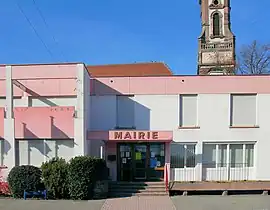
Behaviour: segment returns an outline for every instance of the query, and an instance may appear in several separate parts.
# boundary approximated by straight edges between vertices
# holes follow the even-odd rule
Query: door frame
[[[130,168],[130,180],[128,181],[140,181],[153,180],[157,180],[152,178],[151,179],[149,171],[151,170],[150,165],[150,155],[151,157],[150,150],[150,146],[151,144],[160,143],[158,142],[120,142],[118,143],[117,144],[117,180],[120,181],[121,181],[121,173],[123,169],[121,167],[121,157],[120,146],[123,145],[129,145],[131,148],[131,154],[132,162]],[[146,156],[145,175],[146,173],[145,179],[135,179],[134,174],[136,169],[135,164],[135,160],[134,162],[135,156],[135,145],[145,145],[146,147]],[[159,142],[162,144],[163,144],[163,142]],[[159,179],[158,176],[157,179]],[[164,145],[165,147],[165,144]]]

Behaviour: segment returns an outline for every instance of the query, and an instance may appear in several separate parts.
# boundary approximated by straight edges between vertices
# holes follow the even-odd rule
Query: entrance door
[[[120,181],[131,181],[132,179],[132,146],[129,144],[121,144],[119,147],[119,157],[118,161],[119,171],[118,173],[120,174]]]
[[[164,143],[119,143],[117,153],[117,162],[118,177],[117,175],[119,181],[130,181],[151,180],[161,180],[164,176],[165,154],[164,147]]]
[[[147,177],[147,145],[145,144],[135,144],[133,149],[134,153],[133,157],[134,161],[134,166],[133,164],[134,170],[134,179],[137,180],[145,180]]]

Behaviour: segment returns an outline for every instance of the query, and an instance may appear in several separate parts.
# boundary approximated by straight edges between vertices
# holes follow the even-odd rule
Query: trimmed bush
[[[28,165],[24,165],[20,166],[16,166],[12,168],[8,176],[8,182],[12,195],[16,198],[22,198],[24,190],[31,191],[35,191],[40,190],[43,188],[41,182],[41,170],[38,168],[34,166]]]
[[[67,179],[68,169],[68,165],[64,159],[60,158],[54,158],[49,161],[44,163],[43,163],[41,167],[42,171],[42,179],[46,189],[48,190],[48,194],[50,198],[57,199],[61,199],[68,198],[68,183]]]
[[[79,156],[72,159],[71,160],[69,166],[68,178],[69,184],[69,189],[70,197],[73,199],[78,200],[76,199],[82,200],[91,199],[93,196],[93,189],[95,185],[96,181],[101,180],[107,179],[108,177],[108,172],[105,161],[101,159],[95,158],[88,156]]]

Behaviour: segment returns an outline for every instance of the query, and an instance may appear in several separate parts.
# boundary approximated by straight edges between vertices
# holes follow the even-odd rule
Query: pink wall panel
[[[15,128],[15,138],[33,138],[55,138],[53,139],[62,138],[74,138],[74,120],[73,116],[75,108],[73,107],[29,107],[25,108],[21,107],[19,108],[14,108]]]
[[[122,77],[102,78],[98,78],[92,79],[93,87],[90,94],[99,95],[136,94],[158,94],[162,95],[171,94],[190,94],[195,93],[200,94],[204,94],[241,93],[270,93],[270,76],[266,75],[233,76],[197,76],[178,76],[156,77]]]
[[[76,80],[74,79],[43,79],[35,80],[31,79],[33,80],[18,80],[18,81],[31,91],[32,91],[34,95],[49,96],[72,96],[76,95]],[[14,85],[13,88],[14,96],[22,96],[23,94],[23,90]],[[0,96],[5,96],[5,80],[0,80]]]
[[[39,79],[60,78],[76,78],[77,64],[38,64],[34,65],[12,65],[12,77],[15,79]],[[0,79],[4,79],[5,77],[5,66],[0,66]]]
[[[4,108],[0,108],[0,138],[4,138]]]

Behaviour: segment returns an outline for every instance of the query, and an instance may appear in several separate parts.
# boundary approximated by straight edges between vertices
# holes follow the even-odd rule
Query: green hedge
[[[94,184],[99,180],[104,180],[108,179],[108,169],[107,169],[105,161],[101,159],[95,158],[88,156],[79,156],[72,159],[71,160],[69,166],[68,174],[69,188],[69,193],[71,198],[77,200],[77,199],[82,200],[91,199],[93,196],[93,192]]]
[[[12,195],[16,198],[22,198],[24,190],[30,191],[34,191],[41,190],[43,187],[41,181],[41,170],[38,168],[34,166],[28,165],[24,165],[20,166],[16,166],[12,168],[8,176],[8,182]]]
[[[41,168],[42,172],[42,179],[46,189],[48,190],[48,194],[49,198],[58,199],[65,199],[69,197],[68,188],[67,173],[68,175],[68,165],[64,159],[60,158],[54,158],[49,161],[42,164]]]

